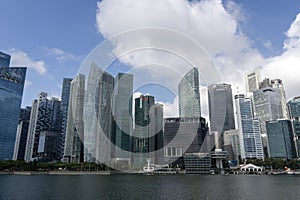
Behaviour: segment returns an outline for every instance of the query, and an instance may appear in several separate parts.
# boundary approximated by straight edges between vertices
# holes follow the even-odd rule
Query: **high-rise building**
[[[84,139],[84,127],[83,114],[84,106],[85,84],[85,76],[82,74],[78,74],[71,82],[70,94],[69,101],[69,105],[67,121],[66,136],[65,140],[64,157],[64,162],[71,163],[79,163],[84,161],[84,149],[83,145]]]
[[[245,74],[246,93],[249,94],[250,94],[259,89],[259,85],[261,81],[261,73],[260,69],[256,69],[256,70],[249,72]]]
[[[59,135],[58,138],[57,160],[62,160],[64,152],[65,139],[66,135],[67,120],[69,105],[70,91],[71,83],[72,79],[68,78],[64,78],[63,81],[61,97],[61,130]]]
[[[154,157],[154,163],[157,164],[164,164],[164,151],[163,146],[164,148],[163,137],[163,121],[164,123],[163,116],[163,105],[158,103],[156,103],[150,111],[150,119],[155,123],[151,125],[153,126],[150,126],[153,132],[154,134],[155,132],[154,141],[154,152],[155,150]]]
[[[0,70],[0,113],[2,113],[0,116],[0,160],[9,160],[13,159],[14,149],[20,111],[24,86],[26,73],[26,68],[22,67],[2,67]]]
[[[231,85],[227,84],[216,84],[208,86],[208,95],[209,111],[210,127],[210,131],[216,131],[222,136],[224,132],[224,131],[229,130],[235,129],[234,115],[233,106],[233,101]]]
[[[53,161],[57,159],[56,155],[57,149],[57,137],[60,132],[61,122],[61,115],[60,111],[61,107],[61,102],[56,98],[52,98],[49,100],[46,92],[40,92],[37,99],[33,100],[30,118],[27,138],[26,145],[25,157],[25,161],[37,160],[42,161]],[[56,133],[55,138],[55,150],[47,151],[47,149],[44,149],[46,140],[47,142],[48,140],[47,136],[51,137],[52,144],[54,139],[53,140],[54,133],[50,134],[45,134],[49,131]]]
[[[295,159],[297,156],[296,147],[295,147],[293,130],[292,129],[292,125],[290,120],[282,119],[280,120],[275,120],[266,122],[267,133],[269,148],[269,156],[272,158],[276,158]]]
[[[112,126],[112,100],[114,84],[114,77],[97,66],[93,64],[90,69],[85,96],[84,115],[84,120],[85,124],[84,129],[84,143],[85,151],[84,162],[101,162],[105,163],[110,161],[111,155],[111,145],[110,145]]]
[[[225,146],[226,147],[227,145],[232,151],[232,155],[230,155],[230,151],[227,151],[230,156],[229,155],[229,160],[238,162],[239,160],[240,155],[241,155],[240,151],[240,147],[239,130],[229,130],[224,132],[224,149],[226,150]]]
[[[294,136],[295,136],[296,144],[298,155],[299,158],[300,156],[300,97],[295,97],[287,103],[287,105],[289,113],[289,117],[291,120],[293,128]]]
[[[258,119],[253,117],[253,111],[251,98],[245,98],[245,95],[241,94],[237,94],[239,95],[235,95],[236,110],[237,118],[237,122],[239,134],[240,144],[241,158],[243,159],[252,158],[263,159],[263,148],[260,129],[260,123]]]
[[[281,101],[281,94],[279,90],[279,89],[268,87],[254,91],[253,95],[254,113],[254,117],[259,119],[260,121],[260,125],[262,140],[263,141],[264,153],[265,157],[268,157],[268,146],[267,136],[266,121],[269,121],[283,118],[283,115]]]
[[[5,67],[9,67],[10,65],[10,60],[11,56],[2,52],[0,52],[0,68]]]
[[[208,148],[202,148],[202,145],[207,135],[208,129],[208,125],[205,119],[206,118],[168,118],[164,119],[164,150],[165,162],[168,163],[174,162],[181,165],[183,161],[182,156],[186,153],[198,153],[200,152],[206,154],[210,152],[213,148],[215,144],[208,145]],[[205,149],[204,152],[201,150]]]
[[[25,107],[27,108],[22,108],[20,113],[18,126],[17,131],[16,140],[14,150],[14,155],[13,160],[24,160],[25,153],[26,149],[26,145],[28,132],[29,124],[30,119],[31,107]]]
[[[133,75],[131,74],[119,73],[115,79],[114,99],[113,108],[113,123],[112,140],[115,145],[115,149],[113,151],[113,157],[117,159],[123,158],[124,159],[131,159],[132,143],[133,122],[132,109],[132,105],[133,83]]]
[[[152,122],[153,119],[150,118],[150,111],[151,107],[153,107],[155,103],[154,97],[149,95],[141,95],[141,96],[135,99],[135,128],[134,133],[133,150],[135,154],[134,158],[133,159],[134,165],[134,169],[139,169],[143,167],[146,163],[146,158],[151,158],[152,163],[154,157],[153,153],[155,148],[155,138],[151,136],[155,135],[151,131],[150,127],[150,123],[152,125],[156,122]]]
[[[201,117],[200,97],[199,88],[199,74],[198,69],[194,67],[183,77],[178,87],[179,101],[179,116],[182,117]]]
[[[286,94],[284,89],[283,82],[281,79],[274,79],[269,82],[271,82],[271,86],[274,88],[279,89],[281,94],[281,102],[283,114],[283,118],[288,119],[288,111],[286,103],[287,103],[286,98]]]

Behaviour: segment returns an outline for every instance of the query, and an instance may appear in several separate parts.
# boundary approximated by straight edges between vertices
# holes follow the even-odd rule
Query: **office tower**
[[[103,162],[101,163],[109,162],[111,157],[111,145],[110,145],[112,126],[112,100],[114,84],[114,77],[108,73],[103,71],[98,67],[94,63],[90,69],[85,96],[84,115],[84,121],[86,125],[84,127],[84,140],[85,156],[84,158],[85,162]]]
[[[9,67],[10,65],[10,60],[11,56],[2,52],[0,52],[0,68],[5,67]]]
[[[150,126],[155,134],[154,141],[155,139],[154,150],[155,151],[154,158],[154,163],[157,164],[164,164],[164,151],[163,146],[164,148],[163,137],[163,121],[164,123],[163,116],[163,105],[158,103],[156,103],[150,111],[150,119],[155,123],[151,125],[153,126]]]
[[[293,159],[297,157],[296,146],[295,148],[294,138],[291,121],[283,119],[278,119],[280,120],[275,120],[266,122],[267,133],[269,148],[269,154],[270,158],[278,158]]]
[[[114,97],[113,110],[113,123],[112,140],[115,145],[115,149],[113,151],[113,157],[117,159],[127,159],[129,163],[131,157],[132,145],[133,120],[132,115],[132,105],[133,83],[133,75],[131,74],[119,73],[115,79]]]
[[[26,68],[22,67],[14,68],[16,67],[2,67],[0,70],[0,114],[1,112],[0,119],[0,160],[9,160],[13,159],[14,148],[15,144],[19,115],[21,106],[23,91],[25,80],[26,72]]]
[[[257,69],[256,70],[249,72],[245,74],[246,93],[249,94],[250,94],[259,89],[259,85],[261,81],[261,70]]]
[[[150,109],[155,103],[154,97],[149,95],[141,95],[140,97],[135,99],[135,126],[134,135],[133,148],[135,155],[133,159],[134,159],[134,168],[137,169],[142,167],[146,164],[146,160],[147,158],[151,158],[151,162],[153,162],[153,158],[154,158],[153,154],[155,146],[155,139],[153,136],[153,132],[151,132],[150,128],[150,124],[154,124],[154,121],[152,122],[153,119],[150,118]]]
[[[40,92],[37,99],[33,100],[31,111],[30,119],[27,138],[26,144],[25,159],[26,162],[33,160],[45,161],[47,162],[56,160],[57,142],[57,138],[60,131],[61,121],[61,115],[60,110],[61,102],[56,98],[52,98],[49,100],[46,92]],[[55,133],[49,134],[45,134],[49,131],[57,133],[56,134],[54,151],[51,147],[51,152],[44,148],[47,144],[48,140],[47,136],[53,138]]]
[[[283,118],[282,108],[281,101],[281,94],[279,90],[275,88],[267,87],[255,91],[253,94],[254,113],[254,117],[260,120],[260,125],[261,133],[263,144],[265,157],[268,157],[268,145],[267,138],[266,121],[269,121]]]
[[[71,82],[70,94],[69,101],[69,105],[67,121],[66,133],[64,153],[64,162],[71,163],[78,163],[83,162],[84,158],[84,150],[83,146],[84,136],[84,129],[83,112],[84,106],[85,84],[85,76],[82,74],[78,74]]]
[[[237,122],[239,134],[240,144],[241,158],[244,159],[252,158],[263,159],[263,148],[260,129],[260,123],[258,119],[253,117],[253,113],[252,102],[251,98],[245,98],[245,95],[241,94],[237,94],[239,95],[235,95],[236,110],[237,118]]]
[[[300,154],[300,97],[295,97],[287,103],[287,105],[289,113],[289,117],[291,120],[293,128],[294,136],[295,136],[296,144],[298,155],[299,158]]]
[[[225,151],[227,146],[232,152],[232,155],[230,155],[230,150],[229,152],[227,149],[227,151],[230,156],[229,157],[230,160],[232,161],[236,161],[238,164],[239,158],[240,154],[241,155],[240,151],[240,147],[239,130],[229,130],[224,132],[224,147]]]
[[[280,90],[281,96],[281,102],[283,114],[283,118],[288,119],[289,115],[288,117],[288,111],[286,103],[287,103],[286,98],[285,89],[284,91],[283,81],[280,79],[274,79],[270,81],[272,87]]]
[[[200,99],[199,86],[199,78],[198,69],[194,67],[183,77],[178,87],[179,101],[179,116],[182,117],[201,117]]]
[[[14,153],[13,160],[24,160],[27,139],[29,124],[30,119],[31,107],[25,107],[27,108],[22,108],[19,117],[19,121],[17,131],[16,140],[14,149]]]
[[[235,129],[234,116],[233,105],[233,101],[231,85],[227,84],[216,84],[208,86],[208,95],[209,111],[210,127],[210,131],[217,131],[222,137],[224,132],[224,131],[228,130]]]
[[[57,156],[57,160],[62,160],[64,152],[64,148],[65,142],[66,132],[67,120],[69,104],[70,92],[71,83],[72,79],[68,78],[64,78],[63,81],[61,97],[61,129],[60,133],[58,137]]]
[[[206,138],[208,130],[208,125],[205,118],[168,118],[164,119],[164,150],[165,162],[170,163],[174,162],[178,164],[183,164],[182,156],[186,153],[209,153],[213,149],[215,145],[213,140],[212,142],[203,148],[202,144]]]

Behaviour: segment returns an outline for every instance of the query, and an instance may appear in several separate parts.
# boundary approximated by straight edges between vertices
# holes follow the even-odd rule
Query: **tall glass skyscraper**
[[[198,69],[194,67],[184,76],[179,84],[178,88],[179,98],[179,116],[182,117],[201,117],[200,97],[199,88],[199,76]]]
[[[245,98],[245,95],[241,94],[237,94],[239,95],[235,95],[236,107],[237,121],[239,132],[240,145],[241,153],[241,158],[244,159],[253,158],[262,159],[264,158],[263,153],[263,148],[260,130],[260,124],[258,119],[253,118],[253,115],[252,102],[250,98]]]
[[[11,56],[2,52],[0,52],[0,68],[5,67],[9,67],[10,65],[10,60]]]
[[[64,152],[65,139],[66,135],[67,120],[69,104],[70,92],[71,83],[72,79],[68,78],[64,78],[63,81],[61,97],[61,131],[58,138],[58,139],[57,160],[62,160]]]
[[[133,83],[133,75],[131,74],[119,73],[115,79],[114,97],[113,110],[113,128],[112,139],[116,146],[113,153],[113,158],[124,158],[131,159],[132,143],[133,121],[132,110],[132,105]]]
[[[85,84],[85,76],[82,74],[78,74],[71,82],[70,95],[69,104],[66,133],[64,153],[64,162],[71,163],[79,163],[84,161],[84,150],[83,146],[84,138],[84,127],[83,114],[84,106]]]
[[[23,91],[25,80],[26,72],[26,68],[22,67],[14,68],[16,67],[2,67],[0,70],[0,113],[2,113],[0,116],[0,160],[9,160],[13,159],[14,148],[15,144],[17,128],[18,124],[20,110],[21,106]]]
[[[255,91],[259,89],[259,85],[261,81],[261,71],[258,69],[257,68],[256,70],[249,72],[245,74],[246,93],[248,94],[252,94]]]
[[[298,154],[298,157],[300,157],[300,97],[295,97],[287,103],[287,105],[289,113],[289,117],[291,120],[295,137],[297,150]]]
[[[259,119],[260,121],[260,125],[262,138],[263,142],[264,150],[265,157],[268,157],[268,146],[267,136],[266,121],[269,121],[283,118],[283,115],[281,101],[281,94],[279,90],[279,89],[269,87],[265,87],[258,90],[254,91],[253,95],[254,113],[254,117]]]
[[[225,84],[216,84],[208,86],[208,95],[209,111],[210,127],[210,131],[216,131],[221,135],[223,135],[224,131],[235,129],[234,115],[233,106],[233,101],[231,85],[227,84],[223,83]]]
[[[266,123],[267,133],[269,148],[269,157],[274,158],[278,158],[293,159],[297,157],[296,149],[294,141],[294,136],[292,128],[292,125],[290,120],[280,119],[282,120],[277,120],[269,121]]]

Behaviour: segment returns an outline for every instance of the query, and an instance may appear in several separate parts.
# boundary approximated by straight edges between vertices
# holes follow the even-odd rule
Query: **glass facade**
[[[212,85],[208,86],[208,95],[209,111],[210,127],[210,131],[216,131],[220,134],[223,135],[224,131],[229,130],[235,129],[234,115],[233,106],[233,101],[231,85],[227,84],[214,84],[216,85]]]
[[[294,141],[294,137],[292,127],[291,121],[289,120],[276,120],[272,121],[269,121],[266,123],[268,140],[269,146],[269,154],[271,158],[276,158],[295,159],[297,156],[296,149]]]
[[[239,131],[240,142],[241,154],[241,158],[243,159],[252,158],[263,159],[264,157],[263,152],[263,148],[260,129],[260,124],[258,119],[254,119],[253,117],[253,113],[252,104],[251,98],[245,98],[245,95],[241,94],[237,95],[235,95],[236,109],[237,119],[237,123]]]
[[[289,115],[290,120],[291,118],[294,133],[296,144],[297,149],[298,157],[300,156],[300,97],[295,97],[294,99],[290,100],[287,104]]]
[[[246,91],[248,93],[246,94],[251,93],[259,89],[259,85],[261,81],[261,72],[258,68],[257,70],[252,71],[245,74]]]
[[[0,68],[5,67],[9,67],[10,65],[10,60],[11,56],[2,52],[0,52]]]
[[[193,68],[184,76],[180,83],[178,87],[179,99],[179,116],[182,117],[201,117],[200,97],[199,88],[199,73],[197,68]]]
[[[14,149],[20,111],[24,86],[26,73],[26,68],[22,67],[15,68],[13,67],[2,67],[0,70],[0,113],[2,113],[0,116],[0,160],[9,160],[13,159]]]

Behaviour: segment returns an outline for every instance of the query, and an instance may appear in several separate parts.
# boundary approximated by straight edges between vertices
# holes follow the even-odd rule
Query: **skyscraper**
[[[208,95],[209,111],[210,127],[210,131],[216,131],[221,135],[223,135],[224,131],[229,130],[235,129],[234,117],[233,104],[232,92],[231,85],[227,84],[223,83],[225,84],[216,84],[208,86]]]
[[[114,77],[97,66],[93,64],[90,69],[85,96],[84,115],[84,121],[86,125],[84,127],[84,138],[85,156],[84,160],[87,162],[109,162],[111,157],[111,145],[108,144],[111,139],[112,123],[112,101],[114,82]]]
[[[25,80],[26,72],[26,68],[22,67],[2,67],[0,70],[0,113],[2,113],[0,116],[0,160],[6,160],[13,159],[14,148],[15,144],[18,123],[20,110],[21,106],[23,91]]]
[[[261,71],[258,69],[255,70],[250,72],[249,72],[245,74],[246,93],[249,94],[250,94],[259,89],[259,85],[261,81]]]
[[[300,154],[300,97],[295,97],[287,103],[287,105],[289,113],[289,117],[291,120],[293,128],[294,136],[295,136],[296,144],[298,155],[299,158]]]
[[[253,117],[253,111],[251,98],[245,98],[245,95],[241,94],[237,94],[239,95],[235,95],[236,109],[237,119],[237,123],[239,131],[240,146],[241,152],[241,158],[243,159],[252,158],[263,159],[263,148],[260,129],[260,125],[259,120]]]
[[[182,117],[201,117],[200,99],[199,86],[199,78],[198,69],[194,67],[183,77],[178,87],[179,99],[179,116]]]
[[[15,145],[14,150],[14,155],[13,160],[24,160],[25,153],[26,149],[26,145],[28,132],[29,124],[30,119],[31,107],[25,107],[27,108],[22,108],[20,113],[18,127],[17,132]]]
[[[280,120],[275,120],[266,122],[267,133],[269,148],[269,156],[272,158],[278,158],[293,159],[297,157],[296,149],[294,141],[294,137],[292,127],[291,120],[282,119]]]
[[[2,52],[0,52],[0,68],[5,67],[9,67],[10,65],[10,60],[11,56]]]
[[[268,87],[264,88],[262,88],[258,90],[254,91],[253,95],[254,113],[254,117],[259,119],[260,121],[260,125],[262,138],[263,142],[265,158],[266,157],[268,156],[268,143],[267,138],[266,121],[269,121],[283,118],[283,115],[281,101],[281,94],[279,90],[279,89]]]
[[[228,153],[229,155],[229,159],[232,161],[236,161],[238,163],[240,155],[241,155],[240,145],[240,141],[239,136],[240,135],[239,130],[229,130],[224,132],[224,148]],[[226,150],[226,149],[228,149],[232,150],[232,155],[231,155],[229,150]]]
[[[60,110],[61,102],[56,98],[52,98],[49,100],[46,92],[40,92],[37,99],[33,100],[30,119],[27,138],[26,145],[25,157],[25,161],[37,160],[42,161],[47,161],[45,162],[53,161],[57,159],[56,155],[57,149],[57,137],[60,132],[61,122],[61,117]],[[45,147],[50,141],[52,146],[49,151]],[[51,132],[51,135],[46,133]],[[52,138],[49,140],[48,136]]]
[[[78,74],[71,82],[69,104],[66,133],[65,145],[64,154],[64,162],[71,163],[79,163],[84,161],[84,149],[83,145],[84,137],[84,129],[83,112],[84,106],[85,84],[85,76],[82,74]]]
[[[119,73],[115,79],[114,99],[113,108],[113,124],[112,141],[115,143],[116,147],[114,150],[113,155],[114,158],[124,158],[131,159],[132,143],[133,122],[132,109],[132,105],[133,83],[133,75],[131,74]]]
[[[149,95],[143,96],[145,95],[141,95],[140,97],[135,99],[135,126],[134,135],[135,137],[133,142],[134,148],[135,157],[134,158],[134,168],[136,169],[140,169],[146,164],[146,160],[147,158],[151,158],[152,163],[154,158],[153,154],[155,146],[155,138],[150,136],[153,136],[153,132],[151,132],[150,125],[151,124],[152,126],[155,122],[155,120],[150,118],[150,108],[154,106],[155,102],[154,97]]]
[[[64,78],[63,81],[61,97],[61,130],[58,139],[57,160],[61,160],[63,158],[65,141],[66,134],[67,120],[69,105],[70,91],[71,83],[72,79],[68,78]]]
[[[288,111],[286,103],[287,103],[286,98],[285,89],[284,91],[283,81],[280,79],[274,79],[270,81],[272,87],[280,90],[281,96],[281,102],[283,114],[283,118],[288,119]]]

